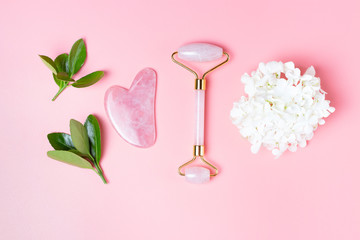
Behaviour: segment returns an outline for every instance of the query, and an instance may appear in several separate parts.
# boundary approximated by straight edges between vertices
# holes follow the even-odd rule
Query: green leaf
[[[52,72],[56,74],[57,73],[57,69],[56,65],[52,59],[48,57],[43,55],[39,55],[39,56],[43,62]]]
[[[70,82],[75,82],[75,80],[70,78],[68,74],[64,72],[59,72],[56,76],[58,80]]]
[[[92,165],[88,161],[83,158],[82,158],[74,153],[68,151],[60,150],[56,150],[52,151],[48,151],[47,153],[48,157],[68,164],[82,168],[92,169]]]
[[[78,88],[82,88],[90,86],[94,84],[100,80],[104,75],[104,72],[102,71],[98,71],[91,73],[81,78],[71,85],[74,87]]]
[[[96,161],[98,163],[99,163],[101,156],[101,136],[100,127],[98,121],[95,116],[91,115],[89,115],[86,120],[84,124],[85,127],[90,141],[90,152],[93,157]]]
[[[89,155],[90,154],[89,149],[89,140],[86,129],[81,123],[73,119],[71,119],[70,122],[70,126],[71,138],[73,143],[75,147],[80,153]]]
[[[53,72],[52,76],[53,74],[53,78],[56,84],[61,88],[63,85],[64,81],[59,80]]]
[[[56,57],[56,59],[54,61],[58,71],[60,72],[64,72],[69,73],[68,59],[68,55],[69,54],[66,53],[62,54]]]
[[[75,147],[72,142],[71,137],[69,134],[64,133],[60,133],[56,132],[57,133],[51,133],[47,135],[47,137],[52,147],[56,150],[66,150],[75,149]]]
[[[89,156],[85,154],[83,154],[74,148],[75,149],[72,149],[68,150],[68,151],[73,153],[81,157],[85,157],[85,158]]]
[[[86,47],[84,42],[83,39],[80,39],[74,43],[71,49],[70,53],[68,57],[69,69],[69,75],[71,76],[77,73],[83,65],[85,61],[86,57]]]

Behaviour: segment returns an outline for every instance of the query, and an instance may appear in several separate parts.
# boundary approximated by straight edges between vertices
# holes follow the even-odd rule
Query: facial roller
[[[180,47],[177,52],[174,52],[171,57],[174,62],[189,71],[195,75],[195,96],[196,112],[195,131],[195,142],[193,150],[193,158],[179,167],[178,172],[181,176],[185,176],[187,181],[194,183],[204,183],[209,181],[211,176],[216,176],[218,173],[218,169],[204,158],[204,133],[205,111],[205,97],[206,81],[205,79],[206,75],[229,61],[229,56],[222,48],[215,45],[204,43],[192,43]],[[200,79],[196,72],[184,64],[175,59],[175,54],[181,60],[193,62],[207,62],[214,61],[226,56],[226,60],[215,66],[204,73]],[[198,158],[216,172],[210,174],[210,169],[203,167],[187,167],[183,173],[182,168],[186,167]]]

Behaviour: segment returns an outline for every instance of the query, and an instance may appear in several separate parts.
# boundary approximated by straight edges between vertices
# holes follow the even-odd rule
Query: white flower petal
[[[301,139],[303,140],[299,143],[299,146],[303,148],[306,147],[307,143],[305,139]]]
[[[334,107],[330,107],[329,106],[328,111],[331,113],[335,112],[335,108]]]
[[[294,63],[290,61],[291,62],[286,62],[285,65],[284,63],[285,71],[294,70],[295,68],[295,64]]]
[[[261,142],[257,142],[251,146],[251,152],[255,154],[258,153],[259,150],[261,146]]]
[[[276,156],[280,154],[281,154],[280,150],[275,148],[275,149],[272,150],[272,154]]]
[[[296,152],[297,148],[297,144],[293,144],[291,145],[290,145],[288,149],[290,150],[288,151],[295,152]]]
[[[266,67],[267,71],[271,73],[277,73],[282,72],[284,71],[284,67],[282,62],[279,62],[273,61],[268,63],[267,62]]]
[[[305,75],[309,75],[313,77],[314,77],[316,73],[314,68],[315,67],[311,66],[305,71]]]
[[[287,150],[295,152],[298,146],[303,147],[307,146],[307,141],[313,138],[314,132],[319,125],[323,125],[325,122],[324,118],[328,116],[335,111],[335,108],[330,106],[330,101],[325,99],[325,93],[320,87],[320,79],[315,76],[315,69],[311,67],[301,76],[300,70],[296,68],[293,62],[288,62],[284,64],[281,62],[270,62],[268,63],[260,63],[258,69],[252,72],[251,76],[244,74],[241,79],[242,83],[245,85],[245,92],[249,97],[242,96],[240,100],[234,104],[230,114],[231,119],[234,125],[239,128],[241,135],[248,139],[251,144],[251,152],[257,153],[262,145],[266,148],[272,151],[273,155],[277,158]],[[287,78],[283,78],[283,72]]]

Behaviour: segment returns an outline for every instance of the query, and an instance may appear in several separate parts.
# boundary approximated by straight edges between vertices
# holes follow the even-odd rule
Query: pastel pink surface
[[[105,109],[109,119],[115,129],[125,141],[138,147],[144,147],[144,148],[152,146],[155,142],[156,138],[155,119],[155,105],[156,83],[156,74],[154,70],[149,68],[147,68],[140,71],[136,76],[129,90],[119,86],[113,86],[108,89],[105,94]]]
[[[319,0],[260,0],[248,1],[228,0],[212,2],[203,0],[194,1],[144,0],[63,1],[59,4],[43,0],[27,1],[2,1],[0,19],[0,66],[1,70],[0,93],[1,114],[0,121],[0,148],[1,156],[0,179],[0,239],[13,240],[119,240],[168,239],[248,240],[360,240],[360,168],[358,135],[360,131],[360,89],[359,72],[360,32],[360,0],[331,1]],[[302,71],[313,65],[336,112],[326,119],[326,124],[318,128],[308,146],[293,153],[287,152],[276,161],[268,150],[261,150],[256,156],[249,151],[250,144],[241,137],[229,118],[232,103],[244,93],[244,87],[240,80],[242,74],[256,69],[259,62],[273,61],[293,61]],[[205,137],[206,157],[219,168],[220,173],[207,184],[197,185],[186,183],[185,178],[178,175],[177,168],[191,157],[194,134],[194,80],[192,75],[171,61],[170,55],[184,44],[193,42],[209,42],[223,47],[230,55],[231,61],[207,76]],[[153,67],[157,73],[156,113],[157,135],[156,144],[149,148],[135,148],[120,138],[109,122],[104,107],[104,94],[111,85],[131,86],[135,73],[147,66]],[[45,136],[52,131],[69,132],[70,118],[84,122],[89,113],[96,115],[101,126],[103,147],[101,164],[110,183],[106,186],[94,172],[69,166],[48,158],[46,152],[52,149]],[[86,63],[75,79],[97,70],[107,71],[104,78],[91,87],[81,89],[67,88],[55,102],[50,102],[57,89],[50,72],[39,59],[38,54],[44,54],[54,58],[59,54],[69,51],[73,43],[81,37],[85,38],[88,51]]]

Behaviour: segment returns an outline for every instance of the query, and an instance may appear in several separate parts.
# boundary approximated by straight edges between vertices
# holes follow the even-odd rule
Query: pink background
[[[0,220],[0,239],[244,239],[248,240],[343,239],[360,239],[360,164],[358,155],[360,122],[359,103],[360,4],[358,0],[326,1],[303,0],[241,1],[196,1],[192,0],[176,1],[157,0],[147,1],[39,1],[2,1],[0,19],[0,67],[1,71],[0,92],[1,111]],[[322,86],[336,110],[317,131],[314,138],[305,149],[283,155],[280,159],[274,160],[270,152],[263,150],[257,155],[250,154],[250,144],[239,135],[229,118],[232,103],[244,93],[240,78],[243,73],[256,69],[259,62],[271,60],[292,61],[303,70],[313,64],[322,81]],[[191,157],[193,141],[193,76],[170,61],[170,56],[180,45],[194,41],[205,41],[221,45],[231,54],[231,61],[208,77],[206,136],[207,158],[219,166],[221,173],[206,185],[191,185],[177,174],[177,167]],[[114,84],[129,87],[137,72],[146,67],[152,67],[158,72],[157,104],[157,143],[149,149],[135,148],[120,138],[108,122],[103,105],[105,90]],[[106,186],[94,172],[69,166],[48,158],[45,153],[51,149],[46,137],[47,133],[58,131],[69,132],[69,120],[73,118],[83,122],[90,112],[99,118],[103,134],[103,155],[101,164],[110,183]],[[83,89],[68,88],[55,102],[49,101],[58,90],[49,71],[36,54],[44,54],[53,58],[61,53],[69,51],[72,44],[81,37],[86,40],[88,51],[87,63],[78,76],[97,70],[106,70],[106,76],[94,86]]]

